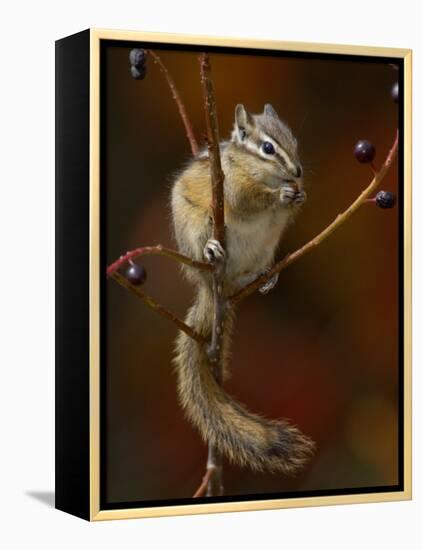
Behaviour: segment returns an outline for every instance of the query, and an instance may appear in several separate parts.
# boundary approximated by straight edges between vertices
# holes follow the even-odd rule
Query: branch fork
[[[206,52],[199,56],[200,73],[202,93],[205,107],[205,116],[207,135],[207,146],[209,155],[212,192],[213,238],[218,241],[224,251],[225,243],[224,195],[224,175],[221,165],[217,111],[209,56]],[[224,282],[226,267],[225,253],[214,265],[214,270],[212,277],[214,312],[211,341],[207,349],[209,364],[217,383],[221,385],[223,381],[223,354],[222,356],[224,325],[227,308],[227,302],[224,296]],[[222,458],[215,446],[209,443],[207,468],[215,468],[214,475],[207,481],[207,496],[223,494],[222,469]]]

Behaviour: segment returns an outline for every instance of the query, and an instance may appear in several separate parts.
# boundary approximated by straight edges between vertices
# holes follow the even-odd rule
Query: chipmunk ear
[[[271,104],[267,103],[264,107],[264,115],[269,118],[272,118],[279,119],[278,115],[276,111]]]
[[[236,129],[238,133],[239,138],[242,140],[251,132],[254,126],[254,120],[251,114],[247,112],[243,104],[237,104],[235,110],[235,123]]]

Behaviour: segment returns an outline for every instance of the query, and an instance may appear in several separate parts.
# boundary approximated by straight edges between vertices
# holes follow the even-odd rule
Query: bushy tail
[[[191,421],[199,430],[204,440],[213,445],[224,455],[235,464],[247,466],[255,470],[281,471],[287,473],[292,472],[302,466],[312,453],[315,443],[286,421],[269,420],[250,412],[243,406],[231,398],[216,382],[210,371],[205,352],[196,342],[184,333],[180,333],[177,339],[176,348],[177,354],[174,361],[177,369],[179,397],[183,408]],[[209,337],[212,327],[213,308],[211,295],[206,287],[202,287],[193,306],[188,311],[186,322],[205,337]],[[231,329],[234,319],[229,317],[225,325],[225,337],[223,349],[223,361],[227,365]]]

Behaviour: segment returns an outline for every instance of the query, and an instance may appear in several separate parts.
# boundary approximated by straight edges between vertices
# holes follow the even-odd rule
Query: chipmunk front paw
[[[297,188],[286,184],[281,187],[280,194],[280,200],[281,204],[286,206],[292,204],[299,205],[306,201],[306,192],[302,190],[297,192]]]
[[[225,257],[225,252],[219,241],[213,239],[209,239],[206,244],[203,251],[204,256],[209,263],[213,264],[218,263],[224,261]]]
[[[289,185],[283,185],[280,190],[280,200],[281,204],[286,206],[292,204],[294,201],[297,194],[297,192],[295,188]]]
[[[295,197],[294,199],[294,203],[298,205],[299,205],[305,202],[307,198],[306,192],[302,190],[302,191],[297,192]]]

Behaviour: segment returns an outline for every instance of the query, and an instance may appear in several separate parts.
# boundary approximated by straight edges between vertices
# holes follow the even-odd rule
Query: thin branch
[[[246,286],[230,297],[231,304],[235,305],[266,283],[270,278],[284,269],[300,258],[309,251],[315,248],[338,228],[366,201],[381,182],[387,173],[393,162],[397,154],[398,148],[399,136],[397,131],[394,142],[381,168],[375,175],[371,182],[362,192],[353,203],[319,234],[303,246],[294,252],[285,256],[282,260],[275,264],[272,269],[265,274]]]
[[[213,82],[211,75],[211,66],[208,54],[202,53],[199,58],[202,91],[204,104],[207,134],[207,145],[209,154],[212,192],[212,205],[214,225],[213,230],[213,236],[224,248],[225,242],[224,197],[224,174],[221,167],[217,113]],[[225,262],[221,260],[216,262],[213,277],[214,317],[211,344],[208,351],[208,355],[213,366],[215,377],[220,384],[222,377],[221,354],[224,322],[226,310],[226,302],[224,296],[224,288]]]
[[[192,125],[190,121],[184,104],[173,79],[160,57],[154,50],[148,50],[154,61],[159,67],[166,79],[170,89],[173,98],[176,103],[178,110],[185,128],[186,133],[191,147],[192,153],[195,156],[198,152],[199,148],[194,133]]]
[[[207,491],[206,496],[220,496],[224,494],[224,488],[222,479],[223,467],[222,456],[213,445],[209,445],[208,449],[207,468],[207,472],[212,470],[213,474],[209,479],[207,485]]]
[[[221,166],[217,112],[214,91],[213,82],[211,76],[211,68],[208,54],[204,53],[199,57],[202,90],[205,107],[205,113],[207,133],[208,149],[210,161],[211,178],[212,186],[212,205],[214,224],[214,238],[219,241],[223,249],[225,245],[224,204],[224,175]]]
[[[149,246],[137,248],[131,251],[129,251],[107,267],[107,276],[109,277],[123,265],[130,260],[132,260],[142,255],[159,255],[168,257],[176,261],[204,271],[208,271],[212,272],[215,268],[213,266],[207,263],[194,260],[174,250],[164,247],[160,244],[155,246]]]
[[[157,303],[152,297],[145,293],[137,287],[133,285],[122,275],[116,271],[109,275],[123,287],[137,296],[151,309],[163,317],[172,322],[181,330],[196,341],[202,346],[206,344],[206,339],[201,335],[195,331],[165,307]]]
[[[207,143],[210,162],[210,170],[212,190],[213,231],[213,236],[224,249],[225,243],[224,196],[224,175],[221,165],[217,112],[210,62],[208,54],[202,53],[199,58],[202,91],[204,103],[207,133]],[[207,349],[208,360],[217,384],[223,385],[223,357],[222,353],[224,325],[227,309],[227,301],[224,295],[224,282],[226,265],[225,258],[218,260],[215,264],[215,269],[212,275],[213,287],[214,316],[212,329],[211,342]],[[207,483],[207,496],[222,495],[224,490],[222,480],[222,458],[215,445],[209,444],[208,451],[207,470],[212,469],[215,473],[209,479]]]
[[[212,477],[216,471],[216,469],[214,468],[207,468],[206,472],[199,487],[196,491],[193,496],[193,498],[198,498],[206,495],[207,489]]]

